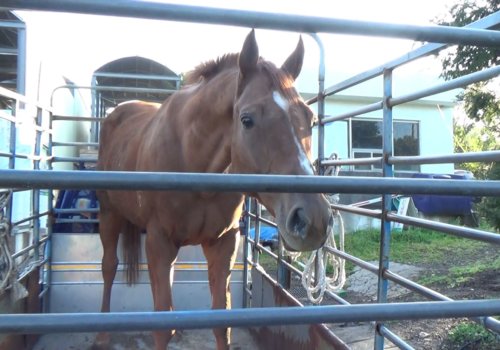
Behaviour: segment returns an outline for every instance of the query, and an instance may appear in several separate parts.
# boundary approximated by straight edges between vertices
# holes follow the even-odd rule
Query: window
[[[359,158],[380,157],[382,154],[382,146],[383,124],[381,120],[352,120],[352,158]],[[393,127],[394,137],[394,156],[412,156],[419,155],[419,125],[417,122],[405,121],[394,121]],[[419,171],[419,165],[395,165],[395,170],[404,171]],[[378,170],[382,167],[379,164],[375,165],[355,165],[354,170]]]

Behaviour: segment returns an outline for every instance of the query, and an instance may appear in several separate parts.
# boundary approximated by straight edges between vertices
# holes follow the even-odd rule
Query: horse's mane
[[[190,71],[185,75],[185,81],[187,85],[197,83],[200,79],[209,80],[222,71],[226,69],[235,67],[237,66],[239,54],[234,53],[232,54],[227,54],[217,58],[217,59],[208,61],[200,64]]]
[[[238,52],[221,56],[214,60],[212,60],[202,63],[189,72],[185,76],[185,81],[186,85],[194,84],[202,80],[210,80],[218,74],[225,70],[237,67],[239,55]],[[293,87],[294,80],[282,70],[278,68],[272,63],[260,57],[257,65],[263,70],[270,79],[272,86],[279,91],[286,97],[293,99],[298,97],[296,90]]]

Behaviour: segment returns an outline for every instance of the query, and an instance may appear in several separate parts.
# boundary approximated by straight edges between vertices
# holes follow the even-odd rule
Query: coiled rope
[[[322,302],[325,292],[339,292],[344,286],[346,281],[345,260],[329,252],[327,248],[337,249],[334,232],[334,224],[328,227],[329,232],[327,239],[323,247],[312,253],[305,264],[301,281],[303,287],[306,291],[309,301],[314,304],[318,304]],[[345,252],[345,232],[343,218],[338,210],[333,210],[334,218],[339,228],[339,243],[338,250]],[[340,166],[328,166],[325,172],[325,176],[338,176],[340,170]],[[331,203],[339,203],[339,194],[329,194],[327,197]],[[299,253],[286,252],[293,260],[295,260],[301,255]],[[338,159],[337,153],[332,153],[329,158],[333,160]],[[327,276],[327,270],[331,265],[332,271],[331,276]]]
[[[335,239],[333,226],[329,226],[330,231],[324,246],[311,254],[305,265],[301,281],[303,287],[306,291],[309,301],[314,304],[318,304],[322,302],[325,291],[336,292],[342,289],[346,281],[345,264],[345,260],[330,253],[325,247],[337,249],[337,245]],[[344,251],[344,225],[342,217],[338,211],[334,211],[335,219],[338,220],[339,232],[339,246],[337,250]],[[330,276],[327,275],[327,270],[331,266],[332,272]]]
[[[0,193],[0,296],[10,287],[10,282],[12,278],[14,271],[14,266],[10,250],[8,239],[9,232],[10,230],[8,221],[5,215],[4,211],[11,197],[12,193],[11,191]]]

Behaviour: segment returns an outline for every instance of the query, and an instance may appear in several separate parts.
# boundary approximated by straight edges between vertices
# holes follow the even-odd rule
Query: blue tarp
[[[469,196],[434,195],[413,195],[412,198],[417,209],[424,214],[433,215],[451,215],[455,216],[460,215],[467,215],[471,213],[473,203],[476,198]],[[416,178],[439,179],[468,180],[467,175],[435,174],[416,173],[411,177]]]
[[[260,230],[260,241],[264,243],[267,242],[277,242],[278,240],[278,232],[277,228],[268,226],[262,226]],[[249,233],[249,237],[253,239],[255,238],[255,228],[251,228]]]

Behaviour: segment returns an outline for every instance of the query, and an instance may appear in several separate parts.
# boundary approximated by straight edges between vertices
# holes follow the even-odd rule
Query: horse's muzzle
[[[311,225],[311,221],[306,214],[305,209],[298,207],[292,210],[287,219],[286,223],[287,231],[296,236],[297,236],[301,239],[306,239],[308,233]]]

